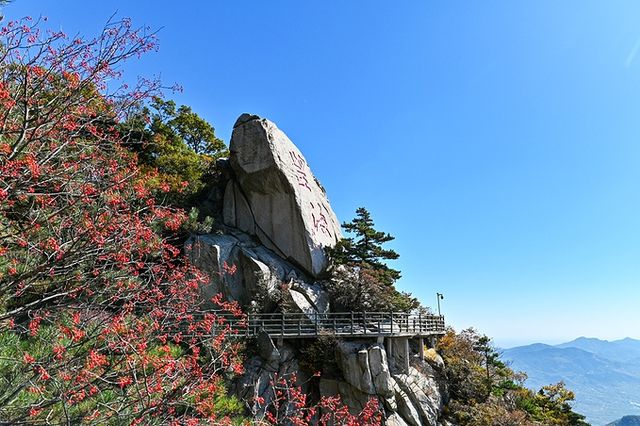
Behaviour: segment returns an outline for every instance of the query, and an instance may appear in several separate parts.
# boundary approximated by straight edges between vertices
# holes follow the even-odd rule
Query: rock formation
[[[310,319],[316,314],[330,312],[331,305],[323,280],[327,265],[325,247],[334,245],[341,236],[339,223],[322,188],[296,146],[271,122],[253,115],[243,114],[235,124],[230,147],[230,159],[219,162],[218,167],[226,167],[222,205],[223,224],[215,234],[193,236],[187,243],[187,253],[193,263],[209,274],[212,283],[204,290],[206,299],[220,292],[228,299],[238,301],[245,310],[256,312],[281,312],[293,310],[307,314]],[[314,395],[327,396],[339,395],[354,413],[360,411],[370,398],[377,398],[384,408],[386,425],[437,425],[446,397],[441,365],[420,360],[416,355],[407,357],[409,344],[406,339],[391,339],[385,343],[378,338],[340,340],[328,357],[331,365],[319,380],[309,381],[306,389]],[[268,385],[275,373],[281,376],[294,373],[299,377],[310,377],[313,371],[303,371],[301,352],[309,342],[289,340],[276,344],[265,332],[256,338],[257,351],[246,361],[246,374],[233,384],[235,393],[247,402],[258,396],[270,400],[272,391]]]
[[[319,276],[327,266],[324,248],[335,244],[341,237],[340,225],[330,206],[323,189],[313,175],[304,157],[288,137],[271,122],[253,115],[243,114],[235,124],[230,145],[230,161],[235,177],[227,185],[224,198],[224,220],[226,224],[256,236],[262,244],[284,258],[290,260],[314,277]]]

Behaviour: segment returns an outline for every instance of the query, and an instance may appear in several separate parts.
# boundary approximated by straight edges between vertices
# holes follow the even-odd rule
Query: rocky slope
[[[324,247],[333,246],[341,237],[340,226],[322,187],[311,171],[302,153],[274,123],[253,115],[243,114],[235,124],[230,146],[231,158],[218,164],[224,171],[219,183],[224,224],[216,233],[193,237],[187,243],[187,252],[192,261],[211,276],[211,285],[206,291],[207,298],[221,291],[228,299],[237,300],[247,311],[262,312],[295,311],[305,313],[311,320],[314,314],[330,312],[331,303],[323,281],[328,263]],[[417,358],[417,348],[409,352],[410,360],[400,359],[406,351],[394,350],[389,354],[382,341],[377,339],[343,340],[334,345],[320,362],[323,371],[320,379],[312,378],[303,353],[310,343],[292,339],[274,343],[265,333],[258,337],[246,365],[246,374],[234,384],[234,391],[246,402],[259,395],[268,402],[273,396],[268,382],[277,374],[281,376],[294,373],[305,383],[305,391],[314,397],[339,395],[353,412],[359,411],[370,398],[377,398],[383,406],[387,425],[438,425],[447,397],[441,362],[430,364]],[[229,265],[235,265],[236,273],[228,273]],[[388,348],[398,343],[393,338]]]

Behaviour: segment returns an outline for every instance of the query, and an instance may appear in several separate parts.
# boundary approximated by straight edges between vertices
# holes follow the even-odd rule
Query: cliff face
[[[229,299],[238,301],[248,312],[300,312],[312,321],[331,311],[331,302],[323,281],[328,263],[324,248],[334,245],[341,237],[340,226],[323,189],[312,173],[302,153],[273,122],[244,113],[235,124],[230,147],[231,157],[219,166],[226,168],[222,212],[224,224],[218,233],[193,237],[187,244],[187,252],[192,262],[210,275],[211,283],[204,296],[209,298],[220,291]],[[286,339],[275,342],[264,332],[255,340],[255,349],[247,361],[245,375],[234,384],[234,391],[246,402],[259,396],[268,401],[274,398],[269,383],[276,373],[279,377],[295,374],[304,384],[304,390],[314,397],[339,395],[352,411],[359,412],[370,398],[377,398],[383,406],[387,425],[438,425],[447,395],[441,360],[436,354],[431,364],[419,358],[420,344],[406,338],[363,338],[336,341],[314,354],[309,352],[309,346],[320,347],[308,339]],[[315,368],[322,370],[321,378],[312,377]],[[315,356],[314,365],[310,366],[309,358]],[[235,266],[235,273],[228,273],[231,265]]]

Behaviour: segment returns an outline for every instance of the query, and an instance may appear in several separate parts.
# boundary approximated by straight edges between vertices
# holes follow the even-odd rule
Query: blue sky
[[[505,346],[535,341],[557,342],[583,335],[612,339],[628,336],[640,338],[640,143],[640,4],[633,1],[481,1],[461,2],[413,1],[397,2],[291,1],[197,2],[119,1],[101,2],[16,0],[3,10],[7,18],[46,15],[51,25],[70,33],[95,34],[112,13],[133,18],[134,23],[160,29],[160,51],[127,66],[128,75],[160,75],[165,83],[179,82],[185,90],[173,98],[191,106],[216,127],[218,135],[228,142],[233,122],[244,111],[273,119],[300,148],[325,187],[339,219],[349,220],[358,206],[368,207],[379,228],[396,236],[393,246],[402,256],[394,265],[404,272],[398,287],[416,294],[426,305],[435,305],[435,292],[444,292],[443,313],[457,329],[473,326]]]

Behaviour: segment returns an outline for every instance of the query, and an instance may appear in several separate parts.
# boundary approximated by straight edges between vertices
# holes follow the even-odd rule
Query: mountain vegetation
[[[535,425],[587,425],[583,416],[574,412],[570,404],[575,395],[561,383],[544,386],[535,392],[522,385],[527,375],[515,372],[504,363],[488,338],[478,334],[473,328],[457,333],[451,330],[438,341],[438,350],[443,356],[447,375],[451,400],[447,408],[447,414],[456,424],[480,426]]]
[[[135,105],[127,113],[126,120],[118,127],[123,136],[123,144],[137,154],[137,158],[143,172],[148,175],[148,182],[165,189],[160,199],[165,204],[185,208],[195,207],[201,201],[210,185],[215,160],[229,155],[224,142],[218,138],[212,125],[202,118],[189,107],[184,105],[177,107],[174,101],[165,100],[158,96],[153,96],[148,104]]]
[[[156,48],[154,36],[133,28],[128,20],[110,22],[96,39],[69,38],[63,32],[41,29],[42,22],[29,19],[7,23],[0,31],[2,38],[0,53],[0,297],[0,419],[10,424],[150,424],[187,423],[199,419],[228,422],[243,411],[240,402],[226,395],[224,381],[229,372],[243,370],[237,343],[228,341],[224,332],[211,339],[211,325],[218,320],[215,313],[203,311],[199,289],[206,277],[181,259],[179,248],[171,244],[170,237],[187,220],[184,211],[157,203],[151,192],[157,187],[141,169],[137,157],[122,146],[118,124],[130,107],[158,89],[156,81],[143,82],[137,87],[118,86],[122,62]],[[217,299],[209,302],[234,315],[243,315],[234,304]]]
[[[354,236],[341,239],[333,248],[329,250],[329,255],[333,265],[329,289],[332,297],[341,311],[367,311],[382,312],[395,311],[408,312],[419,307],[419,302],[409,294],[398,291],[393,284],[401,277],[401,272],[388,266],[385,261],[398,259],[399,254],[393,250],[383,248],[383,244],[391,241],[395,238],[389,234],[377,230],[369,212],[364,207],[356,209],[356,217],[350,222],[345,222],[342,226],[345,231]]]

